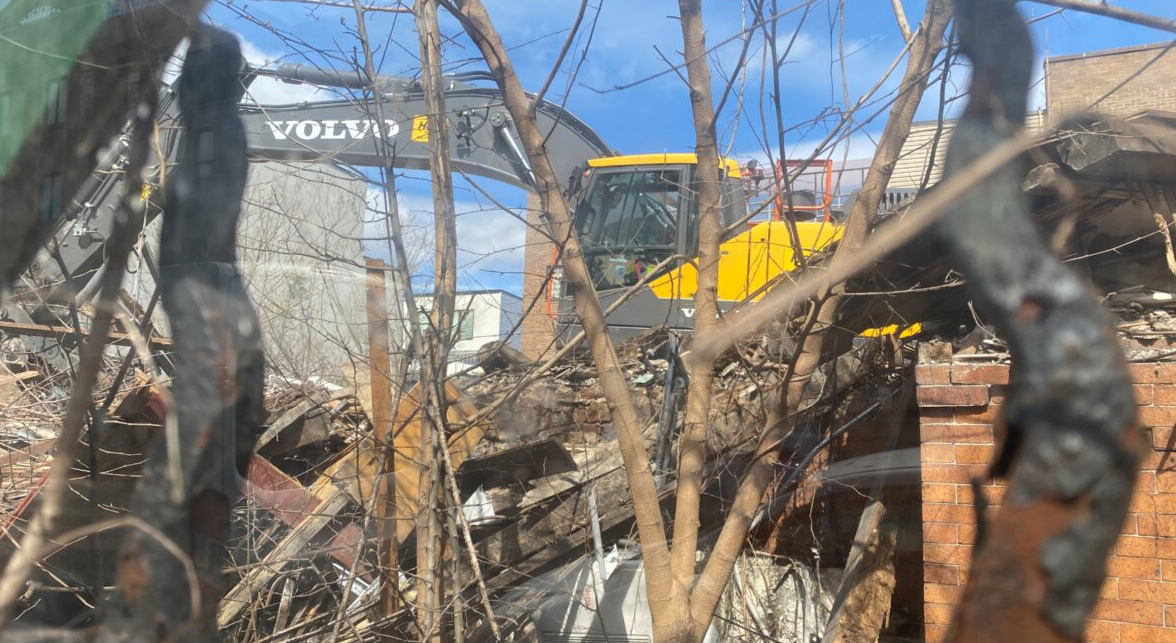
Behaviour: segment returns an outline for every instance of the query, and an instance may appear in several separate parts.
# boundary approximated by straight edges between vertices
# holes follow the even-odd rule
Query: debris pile
[[[501,629],[521,635],[552,624],[546,618],[570,599],[593,614],[615,601],[621,621],[648,619],[647,607],[636,594],[641,563],[628,487],[609,410],[591,362],[573,353],[540,375],[525,359],[493,359],[500,351],[488,350],[482,367],[449,380],[449,447],[465,523],[477,548],[479,570]],[[397,393],[395,473],[382,469],[385,438],[372,428],[372,386],[362,365],[345,381],[270,379],[266,393],[268,420],[248,468],[243,496],[233,512],[230,587],[217,615],[220,626],[238,640],[347,634],[358,639],[373,631],[411,626],[410,608],[389,616],[375,609],[388,576],[376,557],[383,518],[372,501],[380,480],[394,479],[400,568],[394,575],[403,604],[411,605],[414,593],[412,540],[419,469],[412,462],[421,436],[414,388]],[[123,512],[151,440],[159,435],[166,413],[162,376],[153,377],[112,352],[94,399],[111,398],[106,422],[86,434],[68,511],[75,526]],[[5,341],[1,371],[0,462],[8,550],[35,507],[64,405],[69,375],[24,348],[27,339],[14,333]],[[755,640],[754,634],[789,637],[807,632],[827,614],[836,583],[828,568],[845,552],[827,551],[824,567],[808,545],[768,552],[765,538],[763,556],[749,548],[739,581],[729,587],[718,626],[725,640]],[[719,361],[708,448],[715,520],[721,515],[743,461],[762,425],[789,358],[778,343],[761,337],[738,347]],[[635,405],[646,421],[644,434],[660,482],[663,502],[672,507],[675,435],[682,422],[686,375],[678,337],[658,328],[618,347]],[[45,623],[79,623],[90,619],[114,573],[118,544],[115,534],[96,534],[71,545],[45,563],[26,596],[24,608]],[[862,400],[894,387],[897,364],[872,340],[826,367],[811,382],[812,435],[863,407],[849,390],[870,391]],[[761,532],[812,503],[811,488],[806,502],[781,503]],[[475,622],[480,609],[479,590],[464,572],[464,599]],[[796,489],[826,484],[806,474],[773,492],[783,498]],[[474,628],[468,640],[488,640],[489,633]],[[574,626],[565,608],[560,627]]]

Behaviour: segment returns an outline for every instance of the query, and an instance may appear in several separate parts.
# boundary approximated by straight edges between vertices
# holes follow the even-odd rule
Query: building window
[[[474,311],[470,309],[455,311],[456,342],[457,341],[473,340]]]
[[[474,313],[472,309],[454,310],[453,329],[453,341],[462,341],[474,339]],[[422,334],[427,332],[431,326],[428,312],[422,309],[418,313],[418,323]]]
[[[62,178],[59,174],[43,178],[41,188],[39,214],[41,222],[46,223],[50,222],[60,214],[62,197]]]
[[[53,125],[64,123],[66,119],[67,81],[61,80],[50,85],[48,89],[49,93],[49,97],[46,118],[47,125]]]

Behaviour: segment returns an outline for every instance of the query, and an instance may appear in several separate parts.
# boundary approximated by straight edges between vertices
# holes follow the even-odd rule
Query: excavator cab
[[[610,333],[618,342],[658,325],[688,331],[694,327],[696,278],[698,197],[696,172],[697,160],[695,154],[654,154],[590,159],[577,197],[574,224],[601,305],[607,309],[643,279],[646,286],[629,295],[608,317]],[[748,204],[742,170],[735,160],[722,159],[722,223],[727,231],[720,249],[718,297],[720,308],[726,310],[742,301],[758,299],[779,276],[796,268],[799,254],[807,255],[826,249],[841,236],[840,226],[825,218],[795,223],[800,247],[794,247],[788,223],[778,219],[739,226],[748,216]],[[549,311],[559,327],[573,333],[579,329],[572,300],[560,281],[558,268],[549,290]]]
[[[608,157],[590,160],[584,189],[576,210],[574,223],[591,274],[598,293],[632,286],[658,268],[664,273],[676,266],[672,263],[663,265],[671,257],[697,255],[697,225],[698,207],[695,180],[696,157],[691,153]],[[724,161],[723,183],[724,195],[723,219],[726,226],[734,223],[746,215],[746,203],[739,166],[734,161]]]

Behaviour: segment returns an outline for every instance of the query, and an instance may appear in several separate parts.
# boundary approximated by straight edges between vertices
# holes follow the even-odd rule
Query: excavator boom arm
[[[424,98],[415,79],[380,76],[374,84],[382,100],[384,122],[379,124],[374,106],[361,95],[353,99],[334,96],[325,100],[287,105],[240,105],[250,156],[257,161],[280,161],[413,169],[428,169],[427,113]],[[476,72],[448,79],[446,102],[450,123],[452,164],[457,171],[469,176],[484,177],[533,191],[534,181],[514,128],[497,89],[476,87],[462,81],[482,77]],[[81,186],[66,211],[58,234],[62,263],[51,262],[41,267],[47,281],[63,285],[68,281],[61,267],[74,277],[97,269],[102,259],[102,241],[109,232],[123,177],[116,169],[121,164],[122,150],[116,147],[101,161],[89,180]],[[595,131],[561,106],[543,100],[536,111],[541,128],[549,134],[547,144],[556,172],[567,188],[587,166],[587,160],[613,154]],[[247,69],[242,81],[249,85],[258,76],[268,76],[295,83],[309,83],[341,90],[358,90],[372,85],[354,71],[322,69],[286,64],[276,68]],[[161,100],[162,168],[174,166],[182,143],[173,89],[168,89]]]

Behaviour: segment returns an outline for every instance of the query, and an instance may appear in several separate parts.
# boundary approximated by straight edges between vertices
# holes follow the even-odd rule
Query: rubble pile
[[[479,553],[478,563],[501,627],[520,636],[534,634],[535,616],[565,603],[594,559],[593,528],[598,528],[614,571],[603,591],[626,596],[641,561],[626,480],[609,408],[590,360],[574,352],[542,374],[521,360],[482,360],[485,366],[450,379],[450,453],[464,506],[461,510]],[[230,587],[217,619],[235,639],[250,640],[276,635],[311,638],[331,634],[343,619],[355,638],[388,625],[409,627],[409,612],[375,617],[383,575],[376,557],[381,521],[370,502],[381,472],[380,439],[372,424],[372,391],[365,368],[351,369],[348,381],[268,379],[265,402],[269,417],[248,470],[232,526]],[[5,341],[0,379],[0,475],[8,548],[36,508],[38,486],[44,479],[67,396],[69,373],[29,356],[19,336]],[[124,359],[112,358],[104,367],[99,403],[118,385],[96,439],[84,436],[86,461],[78,463],[69,512],[76,526],[125,511],[149,441],[159,433],[167,410],[159,387],[167,383],[134,367],[120,374]],[[741,344],[718,360],[708,448],[710,477],[716,481],[711,521],[720,517],[744,454],[751,450],[788,363],[788,352],[765,336]],[[617,347],[632,399],[645,424],[644,435],[667,508],[673,505],[676,433],[683,423],[688,343],[657,328]],[[750,549],[744,586],[732,584],[722,609],[725,640],[749,640],[747,632],[792,637],[820,619],[783,614],[818,574],[811,562],[795,558],[756,558]],[[85,539],[64,550],[34,583],[54,591],[29,591],[26,604],[48,623],[90,618],[101,591],[113,577],[118,541],[113,533]],[[412,527],[417,473],[410,461],[420,444],[415,388],[397,393],[396,442],[397,533],[402,571],[413,569]],[[888,368],[874,340],[823,369],[809,382],[811,412],[833,419],[857,408],[835,390]],[[405,604],[410,604],[416,588],[411,573],[400,572],[398,587]],[[472,610],[480,609],[472,582],[463,597]],[[475,628],[467,640],[488,640],[488,634]],[[806,602],[810,613],[824,603]]]
[[[1144,361],[1167,358],[1176,353],[1176,293],[1140,285],[1123,289],[1105,296],[1105,303],[1118,320],[1117,327],[1121,341],[1127,351],[1128,358],[1133,361]]]

